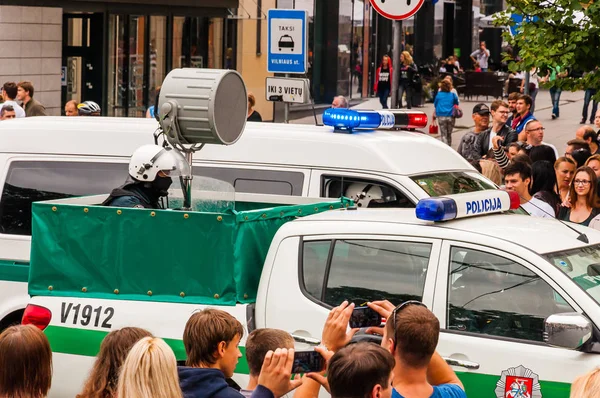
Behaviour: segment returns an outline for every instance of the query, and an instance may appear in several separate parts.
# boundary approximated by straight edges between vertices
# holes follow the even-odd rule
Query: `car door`
[[[551,314],[567,312],[582,312],[575,302],[553,281],[531,264],[507,252],[462,242],[444,241],[441,255],[433,309],[440,320],[441,330],[438,350],[443,357],[452,360],[453,367],[465,385],[467,395],[484,398],[569,397],[570,383],[579,375],[584,373],[600,363],[600,355],[551,347],[543,343],[543,329],[544,319]]]
[[[296,335],[320,340],[324,323],[331,308],[347,300],[359,305],[366,302],[387,298],[396,304],[408,299],[421,300],[431,306],[436,270],[441,242],[434,239],[375,235],[349,235],[317,235],[301,237],[298,241],[285,240],[277,249],[286,259],[274,259],[277,266],[272,269],[265,309],[265,326],[285,330]],[[300,255],[295,258],[284,254],[295,245],[296,253],[299,247]]]

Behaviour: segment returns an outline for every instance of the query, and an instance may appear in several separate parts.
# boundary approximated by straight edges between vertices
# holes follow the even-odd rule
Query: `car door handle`
[[[475,370],[479,369],[480,365],[480,364],[474,362],[456,359],[455,358],[443,357],[443,359],[449,364],[447,365],[454,366],[463,367],[467,369],[471,369]]]
[[[320,345],[321,343],[322,342],[318,339],[292,334],[293,339],[297,342],[303,343],[311,345]]]

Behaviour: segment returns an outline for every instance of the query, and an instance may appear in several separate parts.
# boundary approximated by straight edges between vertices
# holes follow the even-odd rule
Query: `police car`
[[[22,321],[44,329],[54,352],[54,380],[50,396],[72,396],[79,391],[104,336],[112,330],[127,326],[143,327],[166,340],[181,361],[185,358],[182,339],[185,322],[195,310],[215,306],[236,316],[248,331],[264,327],[284,329],[305,342],[318,342],[330,308],[347,299],[358,304],[385,298],[396,304],[408,300],[420,300],[438,316],[442,328],[438,350],[462,380],[468,396],[485,398],[554,397],[567,398],[573,378],[600,365],[600,231],[575,225],[569,226],[556,220],[509,213],[520,205],[516,193],[491,190],[421,199],[415,209],[393,209],[379,210],[352,208],[322,212],[285,223],[272,238],[254,291],[246,284],[234,301],[220,303],[218,281],[207,290],[216,296],[198,297],[195,302],[177,288],[189,282],[190,271],[178,269],[179,279],[170,272],[177,260],[161,265],[140,250],[137,262],[129,267],[146,264],[144,273],[130,283],[139,294],[111,290],[117,287],[103,281],[126,284],[114,275],[128,275],[127,262],[114,269],[118,259],[94,258],[91,244],[77,234],[103,236],[110,221],[103,212],[94,230],[70,232],[53,219],[77,214],[94,226],[93,214],[107,211],[88,206],[93,202],[48,203],[36,204],[34,210],[47,232],[38,247],[36,234],[33,239],[31,278],[37,287]],[[178,217],[176,212],[122,209],[123,222],[155,222],[164,217]],[[151,272],[157,272],[163,285],[173,284],[173,294],[145,294]],[[68,246],[70,253],[89,253],[84,262],[52,255],[34,257],[35,252],[63,253]],[[213,275],[211,269],[229,270],[222,257],[217,262],[202,262],[203,275]],[[233,377],[242,387],[247,379],[248,368],[243,357]],[[89,273],[94,276],[94,287],[76,285],[61,289],[62,281],[86,283]],[[125,239],[113,235],[96,244],[100,247]],[[198,245],[204,248],[202,239],[216,240],[212,226],[210,236],[198,236]],[[78,220],[61,219],[73,226]],[[62,232],[52,233],[53,226]],[[206,256],[206,250],[196,254]]]

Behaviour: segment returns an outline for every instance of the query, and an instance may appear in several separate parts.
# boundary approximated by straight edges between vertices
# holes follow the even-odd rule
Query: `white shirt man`
[[[547,203],[531,196],[529,193],[529,189],[531,182],[532,171],[530,166],[523,162],[512,162],[505,170],[505,185],[507,191],[513,191],[518,193],[520,197],[520,201],[521,205],[530,215],[545,218],[555,218],[555,210]]]
[[[2,87],[2,97],[4,102],[0,106],[0,111],[4,105],[9,105],[13,107],[15,114],[17,118],[23,117],[27,116],[24,110],[15,100],[17,93],[17,87],[16,83],[12,82],[6,82]]]

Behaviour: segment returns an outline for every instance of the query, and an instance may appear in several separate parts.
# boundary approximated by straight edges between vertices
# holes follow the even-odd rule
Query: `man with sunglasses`
[[[385,328],[370,328],[367,333],[383,334],[382,346],[390,351],[394,356],[396,362],[393,372],[393,390],[392,398],[402,398],[406,397],[415,398],[467,398],[463,385],[453,370],[435,350],[438,344],[440,329],[439,321],[431,311],[427,309],[425,305],[417,301],[407,301],[396,307],[387,300],[368,303],[369,307],[387,319]]]

